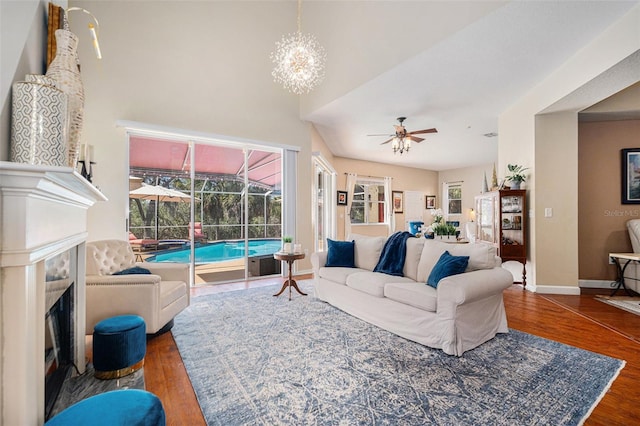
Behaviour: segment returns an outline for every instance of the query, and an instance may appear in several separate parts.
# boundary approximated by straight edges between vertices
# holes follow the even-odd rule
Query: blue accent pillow
[[[150,270],[137,266],[130,268],[117,272],[113,273],[112,275],[120,275],[141,274],[151,274]]]
[[[468,264],[469,256],[453,256],[447,250],[441,256],[428,277],[427,284],[436,289],[440,281],[440,280],[446,277],[462,273],[466,270]]]
[[[328,248],[327,260],[325,266],[326,267],[346,267],[353,268],[355,267],[354,258],[355,241],[335,241],[327,238]]]

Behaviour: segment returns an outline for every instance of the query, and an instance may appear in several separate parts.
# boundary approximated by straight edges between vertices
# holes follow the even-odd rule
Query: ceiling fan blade
[[[412,135],[407,135],[406,138],[408,138],[412,141],[418,143],[424,141],[424,138],[420,138]]]
[[[381,143],[381,145],[391,142],[394,138],[393,137]]]
[[[383,134],[368,134],[365,136],[392,136],[394,135],[390,135],[387,133]]]
[[[407,132],[410,134],[416,134],[433,133],[437,133],[437,129],[433,128],[429,129],[427,129],[415,131]]]

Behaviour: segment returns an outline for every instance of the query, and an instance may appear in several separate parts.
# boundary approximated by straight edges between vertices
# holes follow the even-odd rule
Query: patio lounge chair
[[[202,223],[200,222],[195,222],[193,229],[193,237],[195,242],[206,242],[207,240],[207,236],[203,232],[202,227]],[[192,232],[191,228],[191,224],[190,222],[189,229],[189,235],[191,239]]]
[[[140,239],[135,236],[130,230],[129,232],[129,243],[136,257],[136,261],[142,261],[142,253],[158,250],[160,241],[153,239]]]
[[[151,249],[153,250],[157,249],[159,241],[154,239],[141,239],[136,236],[129,230],[129,243],[134,249],[138,248],[142,251]]]

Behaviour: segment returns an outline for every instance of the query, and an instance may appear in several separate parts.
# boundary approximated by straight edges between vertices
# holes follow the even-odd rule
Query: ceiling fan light
[[[399,125],[394,125],[395,131],[395,135],[388,135],[391,137],[380,144],[384,145],[390,142],[393,150],[394,154],[399,151],[401,155],[404,151],[409,152],[412,142],[420,143],[426,139],[419,137],[413,135],[417,134],[432,133],[437,133],[437,129],[433,128],[408,132],[403,125],[403,122],[407,117],[398,117]],[[384,136],[382,135],[367,135],[370,136]]]

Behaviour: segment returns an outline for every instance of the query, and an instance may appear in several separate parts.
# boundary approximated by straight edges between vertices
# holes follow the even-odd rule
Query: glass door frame
[[[329,162],[318,151],[312,154],[313,177],[312,198],[312,225],[314,232],[314,251],[322,251],[326,250],[326,246],[324,242],[328,238],[334,239],[337,231],[337,209],[336,188],[336,180],[337,174]],[[319,218],[318,209],[321,200],[323,205],[322,218]],[[321,177],[324,188],[319,188],[319,174]],[[320,195],[320,189],[324,190]]]
[[[149,137],[182,143],[189,144],[190,148],[189,158],[191,164],[195,164],[195,144],[203,143],[204,144],[224,146],[243,150],[246,162],[243,166],[245,178],[245,190],[243,218],[243,229],[245,245],[244,280],[260,279],[262,277],[249,277],[248,246],[249,231],[248,168],[247,153],[254,150],[259,151],[276,152],[280,154],[282,180],[281,184],[283,188],[282,199],[281,234],[284,235],[286,229],[291,228],[295,221],[295,215],[285,215],[285,206],[287,202],[285,195],[284,187],[296,182],[295,169],[287,171],[287,162],[285,158],[298,152],[300,148],[295,146],[267,143],[261,144],[253,140],[247,141],[231,137],[225,139],[218,135],[204,135],[199,132],[193,132],[180,129],[171,129],[160,126],[150,125],[126,121],[118,121],[116,126],[125,128],[126,143],[127,189],[130,166],[130,140],[131,136]],[[190,238],[190,285],[195,286],[195,247],[193,238]],[[190,167],[189,175],[191,182],[190,188],[192,196],[196,197],[195,182],[195,176],[196,172],[194,167]],[[191,226],[193,229],[194,223],[196,203],[191,202]],[[126,230],[129,230],[129,201],[125,204],[126,214]],[[295,203],[295,194],[287,201]],[[295,166],[295,162],[289,165]]]

